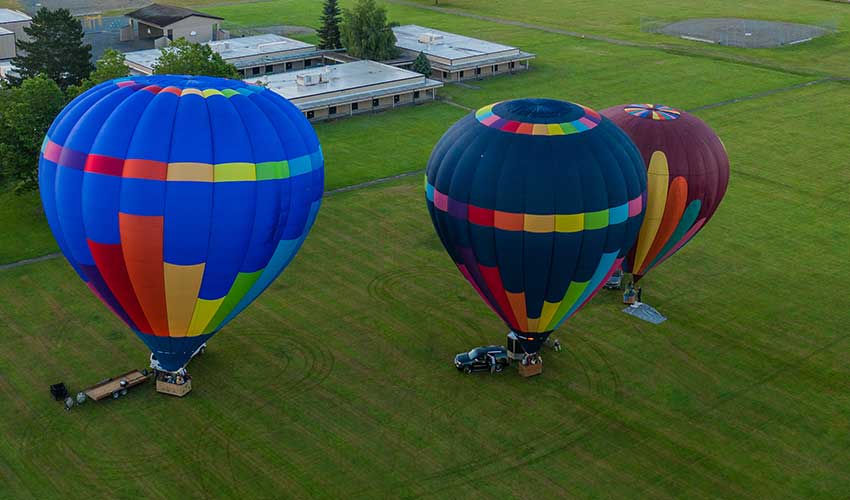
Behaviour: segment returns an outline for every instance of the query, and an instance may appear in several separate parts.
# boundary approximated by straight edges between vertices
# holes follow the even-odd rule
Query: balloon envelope
[[[527,353],[535,353],[549,333],[571,316],[598,291],[632,245],[642,219],[646,184],[645,170],[637,149],[623,132],[592,109],[562,101],[546,99],[520,99],[486,106],[455,123],[435,146],[428,164],[426,179],[427,204],[436,232],[460,271],[492,309],[516,333]]]
[[[662,105],[644,104],[632,104],[613,107],[602,111],[603,115],[611,119],[633,140],[640,152],[648,172],[648,194],[646,214],[635,245],[623,263],[624,270],[633,273],[637,280],[676,252],[696,235],[710,219],[724,196],[729,181],[729,160],[722,142],[709,126],[689,113]]]
[[[212,77],[163,76],[126,77],[96,86],[73,100],[54,121],[45,138],[39,162],[39,184],[46,217],[64,255],[89,288],[146,343],[166,371],[183,367],[196,349],[244,309],[283,271],[303,242],[317,214],[323,190],[323,158],[316,134],[298,109],[283,98],[264,88]]]

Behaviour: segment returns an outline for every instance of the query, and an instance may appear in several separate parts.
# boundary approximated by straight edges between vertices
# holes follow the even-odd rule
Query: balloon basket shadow
[[[158,371],[156,375],[156,391],[160,393],[178,397],[182,397],[189,393],[192,389],[192,379],[188,374],[182,375],[173,373]]]

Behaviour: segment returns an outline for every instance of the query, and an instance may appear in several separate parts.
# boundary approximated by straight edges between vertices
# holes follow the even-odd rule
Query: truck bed
[[[87,397],[97,401],[106,398],[111,397],[114,392],[140,385],[146,381],[148,377],[138,370],[134,370],[107,380],[88,388],[83,391]],[[121,380],[126,380],[127,384],[122,389],[121,384]]]

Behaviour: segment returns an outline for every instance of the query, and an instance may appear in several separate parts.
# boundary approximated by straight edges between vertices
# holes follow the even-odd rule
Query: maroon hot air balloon
[[[647,168],[647,204],[646,213],[636,243],[623,262],[623,268],[637,280],[677,251],[695,236],[711,218],[725,194],[729,179],[729,160],[724,146],[712,129],[698,118],[686,112],[662,105],[648,104],[630,104],[612,107],[600,112],[621,128],[638,147]]]

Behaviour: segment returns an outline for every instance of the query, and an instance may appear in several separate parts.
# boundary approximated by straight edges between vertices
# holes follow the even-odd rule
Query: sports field
[[[67,414],[48,397],[47,385],[63,379],[74,390],[145,363],[148,351],[85,288],[62,258],[0,270],[0,498],[282,498],[492,497],[549,498],[842,498],[850,489],[850,370],[846,362],[850,320],[845,289],[850,277],[850,158],[846,148],[849,84],[822,78],[841,75],[842,66],[829,64],[845,34],[824,37],[822,63],[778,50],[767,62],[788,58],[817,70],[786,72],[774,64],[744,64],[716,57],[586,39],[392,3],[390,20],[427,25],[518,45],[539,55],[528,73],[443,89],[444,102],[316,125],[327,159],[327,190],[423,169],[433,143],[464,110],[502,99],[529,95],[568,99],[599,108],[631,101],[659,101],[694,111],[720,134],[731,156],[732,178],[727,196],[711,223],[688,247],[645,278],[644,298],[671,319],[656,327],[621,313],[620,296],[603,292],[558,333],[565,350],[545,354],[546,372],[528,381],[509,371],[499,375],[459,375],[449,363],[454,354],[475,345],[502,342],[505,329],[455,269],[430,226],[419,174],[327,196],[311,236],[291,266],[261,298],[211,342],[206,355],[191,364],[196,388],[186,400],[170,399],[143,386],[121,401],[85,405]],[[0,194],[0,264],[56,251],[33,197]],[[210,9],[242,24],[316,24],[307,0],[279,1]],[[440,5],[495,17],[537,19],[556,2],[453,1]],[[589,30],[630,38],[618,22],[605,20],[620,2],[571,2]],[[705,1],[680,9],[681,17],[748,14],[733,4]],[[826,1],[781,1],[793,22],[807,4],[817,11]],[[634,8],[663,11],[670,2],[655,0]]]

